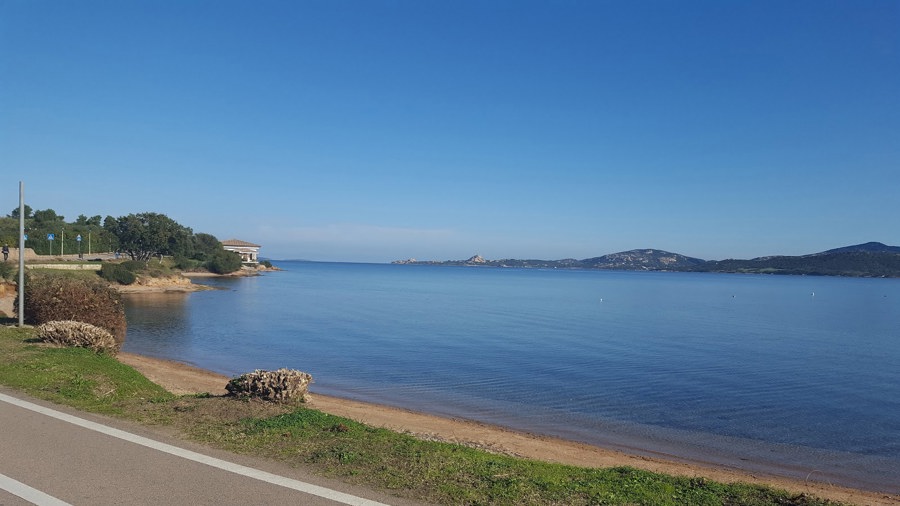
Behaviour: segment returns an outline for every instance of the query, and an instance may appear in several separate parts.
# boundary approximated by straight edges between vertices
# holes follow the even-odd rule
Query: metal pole
[[[24,293],[25,289],[24,276],[24,263],[25,250],[24,227],[25,220],[24,199],[24,184],[20,180],[19,193],[20,200],[19,205],[19,268],[18,291],[18,324],[20,328],[24,326]]]

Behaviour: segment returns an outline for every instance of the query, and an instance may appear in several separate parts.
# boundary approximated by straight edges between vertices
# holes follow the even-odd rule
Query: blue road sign
[[[28,236],[27,234],[23,234],[23,238],[24,240],[28,240]]]
[[[79,242],[83,241],[82,240],[82,236],[79,234],[78,236],[77,234],[76,240]]]
[[[47,239],[51,241],[55,239],[55,234],[51,233],[49,233],[47,237]]]

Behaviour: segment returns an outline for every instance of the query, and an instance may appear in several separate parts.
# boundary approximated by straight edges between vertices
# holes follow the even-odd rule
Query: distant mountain
[[[502,267],[573,269],[641,270],[685,270],[694,266],[701,265],[706,261],[666,251],[651,249],[642,249],[616,253],[582,260],[571,259],[554,260],[516,259],[486,260],[478,254],[466,260],[434,261],[418,261],[414,259],[393,261],[394,264],[411,264]]]
[[[691,270],[697,271],[743,273],[814,275],[865,277],[900,277],[900,247],[890,246],[876,242],[862,244],[832,249],[824,252],[800,256],[776,256],[756,258],[751,260],[736,260],[710,261]]]
[[[704,260],[656,249],[637,249],[586,259],[581,261],[585,268],[600,269],[631,270],[684,270],[704,264]]]
[[[773,256],[742,260],[732,259],[717,261],[709,261],[655,249],[637,249],[580,260],[570,258],[559,260],[521,260],[517,259],[487,260],[479,255],[475,255],[466,260],[435,261],[399,260],[392,263],[400,264],[439,265],[481,267],[505,267],[559,269],[591,269],[614,270],[710,272],[777,274],[821,275],[867,277],[900,277],[900,247],[870,242],[802,256]]]
[[[854,253],[858,252],[875,253],[900,253],[900,247],[896,246],[889,246],[879,242],[868,242],[866,243],[833,249],[821,253],[813,254],[817,255],[843,253]]]

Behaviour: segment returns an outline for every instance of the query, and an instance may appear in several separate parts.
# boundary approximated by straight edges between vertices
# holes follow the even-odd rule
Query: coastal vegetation
[[[120,295],[94,275],[93,279],[82,276],[62,275],[31,270],[27,275],[24,305],[24,318],[28,323],[39,325],[55,321],[76,321],[90,324],[108,331],[120,345],[125,339],[127,325],[122,301]],[[18,297],[14,302],[17,313]]]
[[[395,495],[438,504],[580,505],[584,504],[811,505],[836,504],[804,494],[796,495],[760,486],[741,484],[724,484],[700,478],[674,477],[623,467],[592,469],[531,461],[444,442],[423,440],[412,436],[365,425],[296,405],[205,395],[176,397],[109,355],[80,348],[52,347],[35,342],[35,330],[0,326],[0,383],[40,398],[86,410],[167,427],[193,439],[227,450],[277,459],[328,476],[385,490]]]
[[[116,251],[118,244],[115,236],[103,227],[103,218],[98,215],[90,217],[80,214],[75,221],[67,222],[64,216],[57,214],[53,209],[35,210],[25,204],[25,232],[27,236],[26,247],[32,249],[39,255],[83,254]],[[19,208],[15,207],[6,217],[0,217],[0,241],[11,246],[18,246],[19,224]],[[51,233],[54,239],[48,239]]]
[[[136,270],[130,265],[133,261],[118,263],[105,263],[101,266],[100,275],[104,280],[122,285],[129,285],[135,282],[137,278]],[[147,268],[143,264],[140,269]]]
[[[290,403],[300,403],[305,402],[309,384],[312,382],[312,376],[306,372],[283,368],[273,371],[257,370],[232,379],[225,387],[229,395],[241,398],[256,398],[267,401]]]
[[[115,354],[119,351],[121,344],[106,330],[84,322],[68,320],[50,321],[37,327],[37,338],[44,342],[66,346],[71,346],[87,348],[97,352]]]
[[[105,219],[98,215],[91,217],[82,214],[73,222],[68,222],[52,209],[32,210],[30,206],[24,206],[26,246],[39,255],[51,256],[58,255],[89,255],[117,252],[125,254],[131,260],[144,263],[153,258],[170,257],[183,270],[196,270],[205,269],[216,274],[227,274],[241,269],[241,255],[226,250],[218,239],[210,234],[198,233],[163,214],[154,212],[134,213],[118,217],[107,216]],[[0,218],[0,242],[9,245],[18,245],[19,225],[19,210],[17,206],[8,216]],[[128,285],[134,281],[126,271],[133,274],[138,271],[132,266],[125,269],[108,267],[103,276],[106,280]]]
[[[155,256],[171,256],[182,255],[189,251],[192,244],[191,237],[193,235],[190,229],[179,224],[164,214],[149,212],[129,215],[116,218],[107,217],[103,227],[118,239],[118,250],[128,255],[135,261],[146,261]]]

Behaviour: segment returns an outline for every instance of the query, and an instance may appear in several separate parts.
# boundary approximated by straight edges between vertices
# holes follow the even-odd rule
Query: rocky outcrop
[[[190,279],[181,275],[175,275],[173,276],[161,277],[139,276],[133,284],[127,285],[111,285],[118,291],[122,293],[161,292],[189,292],[213,289],[211,287],[204,285],[192,283]]]
[[[484,258],[477,254],[468,259],[466,262],[468,264],[486,264],[487,262]]]

